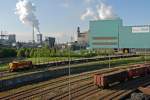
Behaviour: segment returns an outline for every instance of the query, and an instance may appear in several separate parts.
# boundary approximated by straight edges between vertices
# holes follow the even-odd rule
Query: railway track
[[[127,82],[116,85],[109,89],[99,89],[93,85],[92,84],[86,88],[84,89],[79,89],[79,91],[76,91],[76,89],[72,90],[71,93],[71,99],[74,100],[100,100],[98,99],[103,100],[110,100],[114,99],[115,100],[119,100],[123,97],[130,93],[131,93],[137,89],[137,87],[141,85],[142,84],[149,83],[150,81],[150,76],[147,77],[137,78],[131,81],[127,81]],[[54,100],[68,100],[69,96],[68,98],[67,92],[65,95],[58,96],[55,98],[52,99]]]
[[[5,99],[18,99],[21,98],[19,99],[23,98],[28,97],[32,95],[34,95],[34,93],[39,92],[42,90],[40,89],[45,90],[47,89],[45,88],[50,89],[54,89],[58,87],[59,86],[63,86],[61,85],[67,84],[68,78],[64,77],[62,77],[62,78],[54,80],[51,81],[45,84],[41,85],[37,87],[34,87],[30,89],[21,91],[16,93],[12,93],[11,95],[7,95],[2,97],[2,95],[0,99],[2,100]],[[81,78],[79,79],[75,79],[77,80],[73,79],[76,80],[72,82],[78,81],[77,82],[81,79],[83,79]],[[73,78],[77,78],[75,77],[77,76],[73,77]],[[49,87],[50,86],[50,88],[46,88]],[[57,84],[58,83],[60,84]]]
[[[0,73],[0,78],[3,78],[13,76],[20,74],[16,72],[11,72],[11,73],[8,71],[3,71],[1,72]]]
[[[149,78],[149,77],[145,79],[143,78],[141,79],[140,77],[140,80],[136,79],[138,81],[131,81],[124,83],[116,85],[109,89],[103,89],[105,90],[96,87],[93,83],[93,74],[100,73],[106,73],[114,71],[119,70],[120,68],[116,67],[116,68],[105,69],[103,70],[99,70],[91,72],[85,73],[78,75],[71,76],[70,79],[67,76],[59,78],[52,80],[51,79],[48,83],[40,85],[36,87],[33,87],[29,89],[22,90],[17,92],[13,92],[13,91],[6,95],[2,94],[0,94],[0,100],[20,100],[25,99],[30,100],[37,99],[48,100],[46,99],[57,100],[61,100],[59,99],[68,100],[69,98],[69,79],[70,81],[70,89],[71,99],[74,100],[80,100],[87,99],[92,100],[90,99],[95,98],[94,100],[98,99],[111,98],[119,98],[119,96],[123,95],[123,94],[133,90],[135,88],[141,84],[143,84],[140,82],[146,82],[145,80]],[[122,68],[121,69],[125,68],[130,68],[128,67],[120,67]],[[134,83],[138,84],[136,85],[130,85]],[[131,87],[126,87],[129,86]]]
[[[135,81],[128,82],[125,84],[123,84],[117,87],[121,90],[117,91],[115,91],[115,92],[108,96],[107,97],[106,99],[110,99],[117,100],[122,99],[127,95],[133,92],[141,85],[146,84],[144,83],[149,84],[150,84],[150,78],[149,80],[150,76],[146,77],[143,77],[139,79],[133,80]]]
[[[94,90],[89,92],[86,94],[76,97],[74,100],[85,100],[83,99],[90,100],[118,100],[122,99],[126,96],[135,91],[139,86],[143,84],[148,83],[150,84],[150,76],[147,77],[137,78],[137,79],[129,81],[129,83],[127,80],[127,82],[116,85],[108,89],[103,89],[105,90],[99,89],[99,92],[98,89],[96,89]]]
[[[46,94],[49,94],[49,98],[53,98],[54,100],[54,98],[60,96],[65,94],[63,93],[68,93],[68,83],[69,85],[68,81],[69,79],[66,75],[66,77],[59,78],[52,80],[51,79],[48,83],[40,85],[36,87],[31,88],[26,90],[27,89],[14,93],[13,93],[14,91],[10,92],[12,91],[7,92],[10,94],[1,93],[0,96],[0,100],[13,100],[11,99],[15,100],[28,98],[29,99],[38,98]],[[88,84],[93,86],[93,74],[96,73],[102,73],[111,72],[117,70],[119,70],[119,68],[115,67],[117,68],[110,68],[110,70],[106,69],[91,72],[85,73],[78,75],[71,76],[70,79],[71,88],[74,90],[76,88],[80,89],[82,87],[83,89],[83,87],[88,85]],[[58,92],[61,90],[63,92]],[[125,66],[124,68],[126,68]],[[51,93],[51,97],[50,95]]]
[[[45,99],[51,99],[55,98],[60,95],[60,96],[65,92],[66,93],[65,96],[68,95],[69,95],[68,92],[69,89],[68,84],[66,84],[60,87],[57,87],[57,89],[53,90],[44,91],[42,94],[42,96],[41,96],[41,93],[39,93],[40,95],[38,96],[37,95],[33,97],[33,95],[30,99],[40,98],[39,97],[45,97],[43,98]],[[76,90],[82,90],[80,89],[88,88],[88,86],[94,85],[92,83],[94,82],[90,81],[92,79],[87,79],[89,80],[79,80],[83,82],[74,82],[73,84],[71,81],[70,85],[72,86],[70,88],[73,92],[74,88],[75,86],[76,88]],[[78,83],[79,83],[81,84],[79,85]],[[46,92],[46,96],[45,94]]]
[[[136,90],[136,88],[140,85],[145,83],[150,82],[150,80],[148,80],[150,77],[150,76],[145,79],[144,78],[139,80],[135,79],[137,80],[132,81],[119,85],[117,85],[110,89],[103,89],[105,90],[96,87],[92,85],[87,87],[88,88],[79,91],[73,92],[71,90],[71,99],[74,100],[119,100],[125,96],[131,93]],[[68,98],[68,94],[67,96],[59,97],[54,98],[53,100],[68,100],[69,96]]]

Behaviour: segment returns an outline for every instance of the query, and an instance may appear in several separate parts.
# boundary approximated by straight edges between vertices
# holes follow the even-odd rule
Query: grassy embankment
[[[141,57],[127,58],[123,58],[110,60],[110,64],[113,65],[117,65],[115,64],[120,65],[126,65],[139,62],[150,61],[150,56],[145,56],[147,57],[142,56]],[[66,57],[60,57],[62,58],[59,57],[55,58],[57,57],[53,58],[55,57],[51,58],[53,57],[49,57],[45,58],[37,58],[39,59],[35,58],[29,58],[25,60],[29,60],[33,61],[34,65],[36,63],[41,63],[51,61],[59,61],[68,60],[68,58]],[[94,65],[92,66],[97,65],[103,64],[104,65],[105,65],[109,63],[108,59],[107,61],[102,61],[90,62],[88,65],[88,67],[90,65]],[[3,71],[8,70],[8,64],[1,64],[0,67],[0,71]],[[87,66],[87,65],[88,64],[84,64],[82,65],[80,66]],[[70,58],[73,59],[78,59],[76,58]]]
[[[8,64],[0,64],[0,71],[4,71],[8,70]]]
[[[50,62],[61,61],[68,60],[68,57],[40,57],[38,58],[28,58],[25,60],[29,60],[33,62],[33,64],[43,63]],[[72,57],[71,59],[73,60],[74,59],[79,59],[79,57]]]
[[[68,57],[41,57],[37,58],[27,58],[23,60],[29,60],[33,62],[33,64],[45,63],[50,62],[55,62],[53,61],[57,62],[55,61],[61,61],[68,60]],[[4,71],[9,69],[8,68],[9,64],[7,63],[5,64],[0,64],[0,71]],[[78,57],[72,57],[71,59],[73,60],[74,59],[78,59]]]

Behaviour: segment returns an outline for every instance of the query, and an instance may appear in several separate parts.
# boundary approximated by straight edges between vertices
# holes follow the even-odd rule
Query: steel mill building
[[[91,48],[125,48],[136,48],[134,49],[143,48],[150,48],[150,25],[146,25],[132,26],[123,26],[123,23],[121,19],[115,19],[113,20],[100,20],[90,21],[89,40],[90,49]]]

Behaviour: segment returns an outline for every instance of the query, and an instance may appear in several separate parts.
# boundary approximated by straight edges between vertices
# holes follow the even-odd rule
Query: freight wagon
[[[108,73],[102,74],[95,74],[94,77],[94,84],[99,87],[106,88],[114,84],[115,83],[123,82],[136,77],[140,77],[142,76],[149,75],[150,73],[150,64],[144,64],[144,66],[140,65],[137,66],[139,67],[136,67],[132,66],[132,68],[124,69]]]
[[[94,84],[98,86],[99,87],[103,87],[104,88],[108,87],[112,84],[116,82],[121,82],[126,80],[124,79],[126,79],[128,75],[127,71],[119,70],[120,71],[110,72],[112,73],[100,74],[95,74],[94,77]]]

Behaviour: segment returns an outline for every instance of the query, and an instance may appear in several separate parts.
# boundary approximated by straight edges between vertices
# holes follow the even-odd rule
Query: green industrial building
[[[150,48],[150,26],[148,25],[130,26],[123,26],[123,23],[121,19],[116,19],[114,20],[100,20],[90,21],[89,32],[89,42],[90,48],[121,48],[119,49],[128,48],[133,48],[137,49],[138,48]]]

